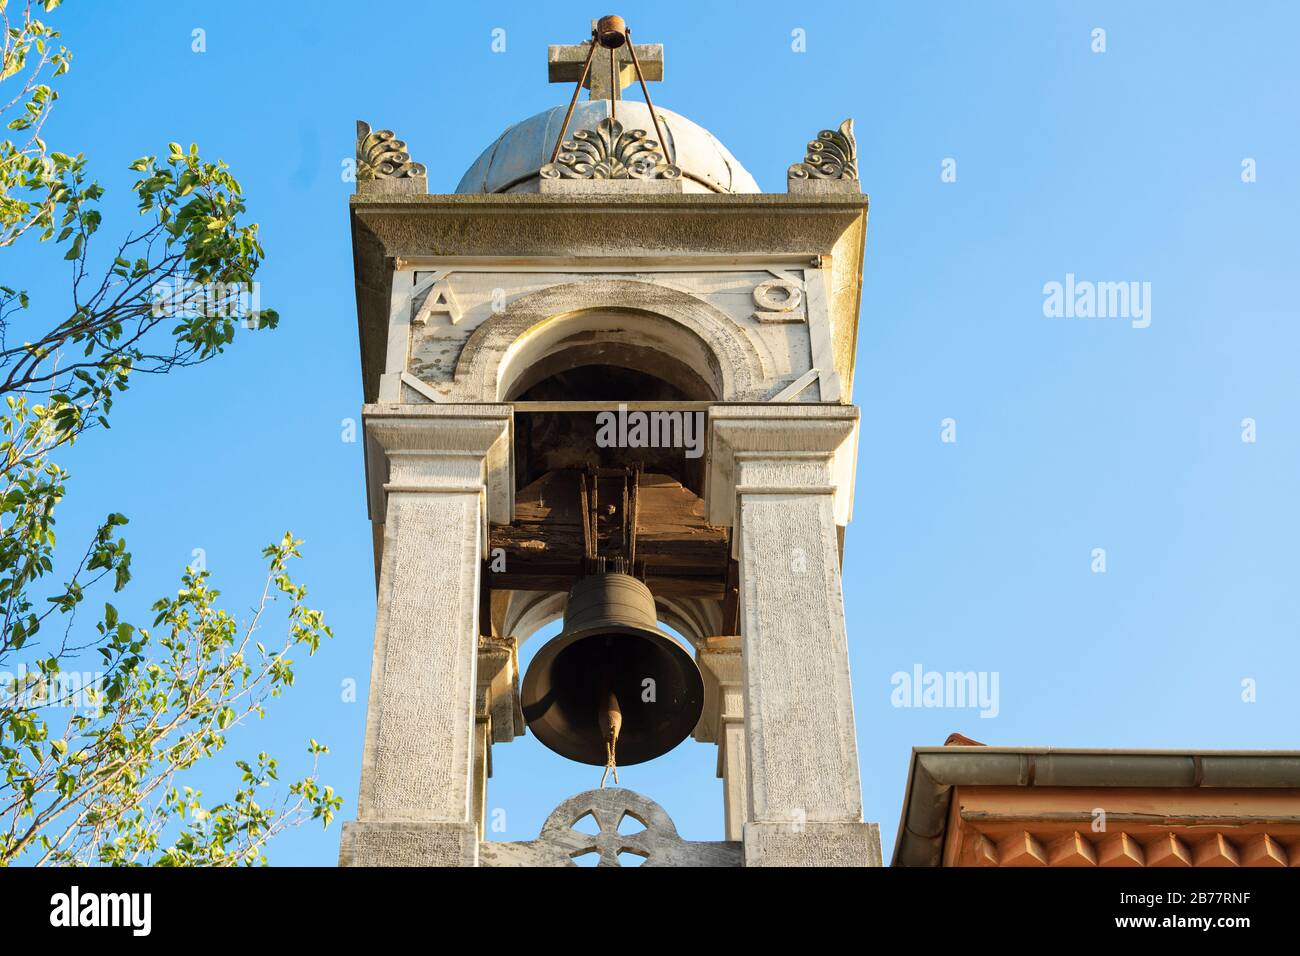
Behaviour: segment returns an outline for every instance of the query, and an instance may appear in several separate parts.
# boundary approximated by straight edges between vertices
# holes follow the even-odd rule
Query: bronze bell
[[[694,659],[675,639],[658,629],[653,596],[645,583],[623,572],[593,573],[578,579],[570,592],[562,632],[538,651],[524,679],[521,694],[522,711],[530,729],[545,746],[571,760],[614,769],[614,735],[619,765],[646,762],[673,749],[692,732],[703,710],[703,681]]]

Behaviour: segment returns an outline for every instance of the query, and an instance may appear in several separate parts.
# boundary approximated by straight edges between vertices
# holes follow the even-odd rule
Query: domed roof
[[[539,168],[548,163],[567,108],[558,105],[510,127],[480,155],[458,184],[456,193],[539,192]],[[712,134],[688,119],[665,109],[656,108],[667,144],[670,161],[681,170],[684,192],[761,193],[756,181]],[[569,141],[578,130],[595,129],[600,121],[610,117],[610,100],[600,99],[578,102],[564,138]],[[626,129],[643,129],[655,140],[654,122],[645,103],[620,99],[617,106],[617,121]]]

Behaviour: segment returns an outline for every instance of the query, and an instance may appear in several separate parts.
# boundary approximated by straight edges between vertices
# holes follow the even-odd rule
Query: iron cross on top
[[[590,99],[621,99],[621,90],[636,82],[636,73],[631,54],[626,43],[612,50],[604,48],[599,41],[584,85],[590,92]],[[580,44],[548,46],[548,81],[554,83],[574,83],[580,78],[591,45],[585,42]],[[636,44],[635,52],[646,82],[663,80],[664,60],[662,44]],[[593,37],[597,34],[598,25],[618,18],[608,17],[598,21],[592,21]],[[613,72],[617,72],[618,83],[613,82]]]

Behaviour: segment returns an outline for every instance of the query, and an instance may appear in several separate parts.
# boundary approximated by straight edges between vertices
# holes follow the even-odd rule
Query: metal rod
[[[599,478],[593,471],[592,476],[591,505],[592,536],[593,544],[593,557],[599,557]]]
[[[631,544],[629,518],[629,475],[625,469],[622,479],[622,489],[623,493],[621,518],[622,522],[622,552],[624,557],[628,559],[630,568],[631,560]]]
[[[610,68],[610,79],[611,87],[610,91],[611,107],[611,120],[616,122],[616,105],[620,91],[620,87],[616,71],[616,48],[610,48],[609,52]]]
[[[658,117],[654,109],[645,79],[636,54],[629,27],[625,31],[627,38],[627,45],[631,54],[633,64],[651,116],[660,146],[663,151],[665,162],[671,162],[675,160],[668,155],[668,145],[663,136]]]
[[[550,160],[553,164],[556,160],[564,137],[576,106],[576,102],[588,73],[596,45],[595,31],[593,31],[588,53],[580,76],[575,86],[574,91],[567,109],[561,129],[554,145]]]
[[[592,544],[592,537],[590,527],[590,508],[586,474],[580,472],[579,476],[580,484],[580,505],[583,535],[584,558],[594,559],[595,554]]]
[[[641,472],[641,466],[638,462],[631,472],[630,513],[627,520],[627,524],[630,532],[630,538],[628,550],[629,562],[629,573],[635,574],[636,541],[639,506],[639,480]]]

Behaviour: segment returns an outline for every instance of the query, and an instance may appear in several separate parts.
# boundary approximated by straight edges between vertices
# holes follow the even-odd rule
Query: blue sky
[[[863,187],[871,199],[854,399],[863,410],[855,514],[843,573],[866,817],[880,823],[887,856],[892,849],[911,746],[939,744],[953,730],[992,744],[1110,747],[1293,748],[1300,719],[1297,580],[1300,575],[1300,339],[1296,284],[1300,203],[1300,67],[1293,53],[1300,17],[1290,4],[1059,3],[720,4],[666,2],[624,10],[639,41],[666,44],[667,79],[651,95],[714,132],[769,191],[785,191],[784,171],[816,131],[855,116]],[[108,433],[93,434],[62,460],[75,478],[59,522],[63,541],[79,542],[108,510],[126,512],[136,571],[123,616],[139,621],[200,547],[232,611],[244,612],[261,586],[260,547],[290,528],[307,542],[300,570],[337,637],[300,670],[297,686],[196,779],[210,796],[223,795],[236,757],[265,747],[299,770],[309,735],[332,746],[322,776],[345,795],[344,818],[354,817],[375,602],[360,445],[341,441],[342,420],[359,417],[361,397],[344,161],[352,155],[355,119],[396,130],[429,171],[430,191],[446,191],[505,126],[565,100],[568,89],[545,83],[546,43],[580,41],[597,9],[585,3],[410,4],[378,10],[343,2],[69,2],[52,17],[77,57],[46,135],[54,149],[85,152],[108,191],[103,238],[136,226],[127,163],[176,139],[228,161],[244,184],[267,250],[262,299],[283,315],[279,331],[245,334],[214,364],[133,386]],[[553,806],[599,777],[524,738],[495,748],[488,807],[505,811],[507,839],[530,839]],[[626,770],[622,782],[664,804],[686,838],[720,839],[723,815],[713,747],[689,742],[663,760]],[[1151,283],[1151,323],[1045,317],[1043,285],[1079,279]],[[1000,713],[891,706],[891,674],[923,669],[998,673]],[[56,249],[28,246],[5,253],[5,282],[32,290],[37,309],[63,310],[67,268]],[[338,824],[289,833],[270,848],[272,863],[333,864]],[[506,29],[506,53],[490,52],[495,27]],[[956,420],[957,442],[940,441],[943,419]],[[956,159],[957,182],[940,181],[944,159]],[[1242,442],[1242,419],[1256,420],[1257,442]],[[206,30],[206,53],[191,52],[193,29]],[[1257,702],[1242,702],[1242,680],[1257,681]],[[1095,27],[1106,29],[1106,52],[1091,52]],[[1093,573],[1093,549],[1106,549],[1106,573]],[[341,700],[346,680],[359,683],[358,703]],[[1241,181],[1245,158],[1256,160],[1257,182]],[[794,29],[806,31],[806,53],[790,49]]]

